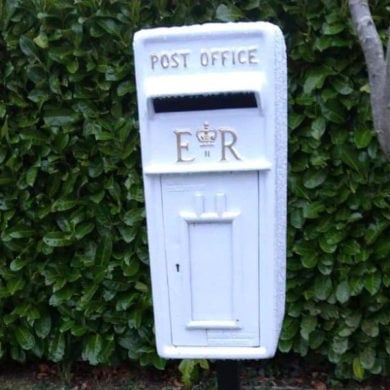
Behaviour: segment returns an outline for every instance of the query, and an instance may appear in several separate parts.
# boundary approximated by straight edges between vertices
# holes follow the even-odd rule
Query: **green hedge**
[[[390,167],[381,154],[372,128],[366,70],[363,58],[350,22],[346,1],[262,1],[256,0],[228,1],[52,0],[4,0],[0,7],[1,17],[0,58],[1,62],[0,127],[0,357],[22,361],[35,357],[59,361],[82,359],[94,364],[136,359],[141,363],[164,367],[164,362],[155,355],[140,161],[133,64],[131,41],[134,31],[153,26],[190,24],[211,21],[268,20],[280,25],[286,37],[289,62],[289,179],[287,312],[280,343],[281,352],[295,351],[303,355],[311,351],[321,354],[337,365],[337,374],[346,377],[390,373],[390,336],[389,332],[390,242]],[[373,14],[384,39],[390,1],[374,3]]]

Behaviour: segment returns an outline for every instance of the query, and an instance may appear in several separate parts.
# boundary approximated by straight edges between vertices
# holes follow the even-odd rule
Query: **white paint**
[[[276,349],[284,313],[285,279],[286,177],[287,164],[286,65],[283,36],[277,27],[268,23],[213,24],[146,30],[136,33],[134,43],[143,168],[157,348],[160,355],[169,358],[198,358],[247,359],[272,357]],[[254,94],[258,107],[154,113],[153,99],[159,98],[241,92]]]

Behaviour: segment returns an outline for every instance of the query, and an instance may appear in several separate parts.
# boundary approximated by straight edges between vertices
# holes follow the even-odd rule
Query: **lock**
[[[145,30],[136,33],[134,39],[136,78],[150,263],[157,349],[160,356],[167,358],[251,359],[272,357],[276,349],[284,313],[285,300],[287,136],[286,59],[283,35],[278,27],[268,22],[212,24]]]

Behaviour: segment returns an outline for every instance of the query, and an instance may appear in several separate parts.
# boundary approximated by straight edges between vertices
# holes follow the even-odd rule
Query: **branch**
[[[353,24],[357,32],[360,44],[362,48],[366,63],[369,77],[370,89],[370,96],[374,127],[379,139],[380,144],[382,149],[388,158],[390,158],[390,121],[388,120],[390,116],[390,110],[389,106],[390,100],[389,82],[390,77],[389,52],[385,63],[383,46],[377,31],[370,12],[368,4],[368,0],[349,0],[349,6]],[[388,70],[386,72],[386,61]],[[384,103],[387,97],[387,104]]]
[[[383,132],[384,147],[383,148],[385,153],[389,158],[390,152],[390,92],[390,28],[388,31],[388,40],[387,47],[386,60],[385,79],[383,87],[383,93],[382,110],[381,121]]]

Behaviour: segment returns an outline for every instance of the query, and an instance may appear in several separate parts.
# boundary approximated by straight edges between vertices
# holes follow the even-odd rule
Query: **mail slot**
[[[269,22],[213,24],[145,30],[136,33],[134,39],[136,76],[152,287],[157,347],[159,355],[168,358],[210,358],[235,359],[272,357],[275,353],[284,312],[285,288],[286,162],[287,151],[286,111],[286,66],[284,41],[281,31]]]

